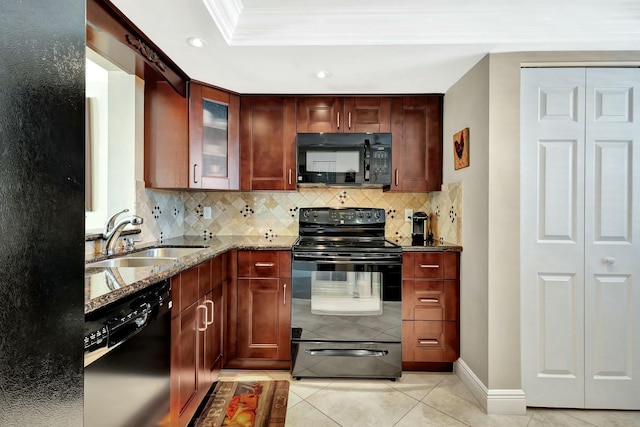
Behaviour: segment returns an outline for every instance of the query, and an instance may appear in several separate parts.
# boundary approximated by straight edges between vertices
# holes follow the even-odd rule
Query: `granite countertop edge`
[[[145,274],[140,267],[141,273],[144,277],[128,285],[114,290],[106,294],[85,301],[84,312],[87,314],[106,306],[122,298],[133,294],[159,282],[170,278],[203,262],[213,258],[229,250],[290,250],[298,236],[288,236],[267,238],[263,236],[218,236],[206,239],[201,236],[182,236],[145,244],[137,247],[136,251],[157,247],[186,246],[202,247],[202,250],[190,255],[179,258],[172,264],[156,266],[154,270]],[[463,251],[461,246],[444,243],[437,243],[432,245],[414,246],[409,239],[394,242],[402,247],[403,252],[447,251],[452,252]],[[86,262],[93,262],[106,259],[111,257],[101,256]],[[90,269],[85,269],[85,277],[87,273]],[[123,255],[119,254],[115,257]]]

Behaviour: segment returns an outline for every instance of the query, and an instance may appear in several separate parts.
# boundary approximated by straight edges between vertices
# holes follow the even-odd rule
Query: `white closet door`
[[[584,213],[584,93],[585,69],[522,69],[521,79],[521,288],[522,374],[523,384],[528,406],[584,407]]]
[[[591,408],[640,409],[640,70],[636,69],[587,69],[586,106],[585,238],[585,407]]]

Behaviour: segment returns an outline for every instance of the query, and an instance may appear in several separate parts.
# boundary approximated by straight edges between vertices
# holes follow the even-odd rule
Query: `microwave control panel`
[[[391,158],[390,153],[386,150],[381,150],[379,151],[373,151],[372,156],[371,167],[372,173],[384,174],[388,174],[391,169]]]

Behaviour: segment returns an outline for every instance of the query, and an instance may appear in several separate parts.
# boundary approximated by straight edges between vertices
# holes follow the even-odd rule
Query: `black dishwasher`
[[[169,425],[170,369],[170,343],[171,309],[170,282],[166,280],[100,309],[85,315],[84,360],[84,425],[88,427],[114,427],[135,426],[139,427]]]

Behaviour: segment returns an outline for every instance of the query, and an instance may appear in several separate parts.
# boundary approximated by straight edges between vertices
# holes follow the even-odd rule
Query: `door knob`
[[[604,263],[607,264],[614,264],[615,262],[615,258],[613,257],[605,257],[603,260]]]

